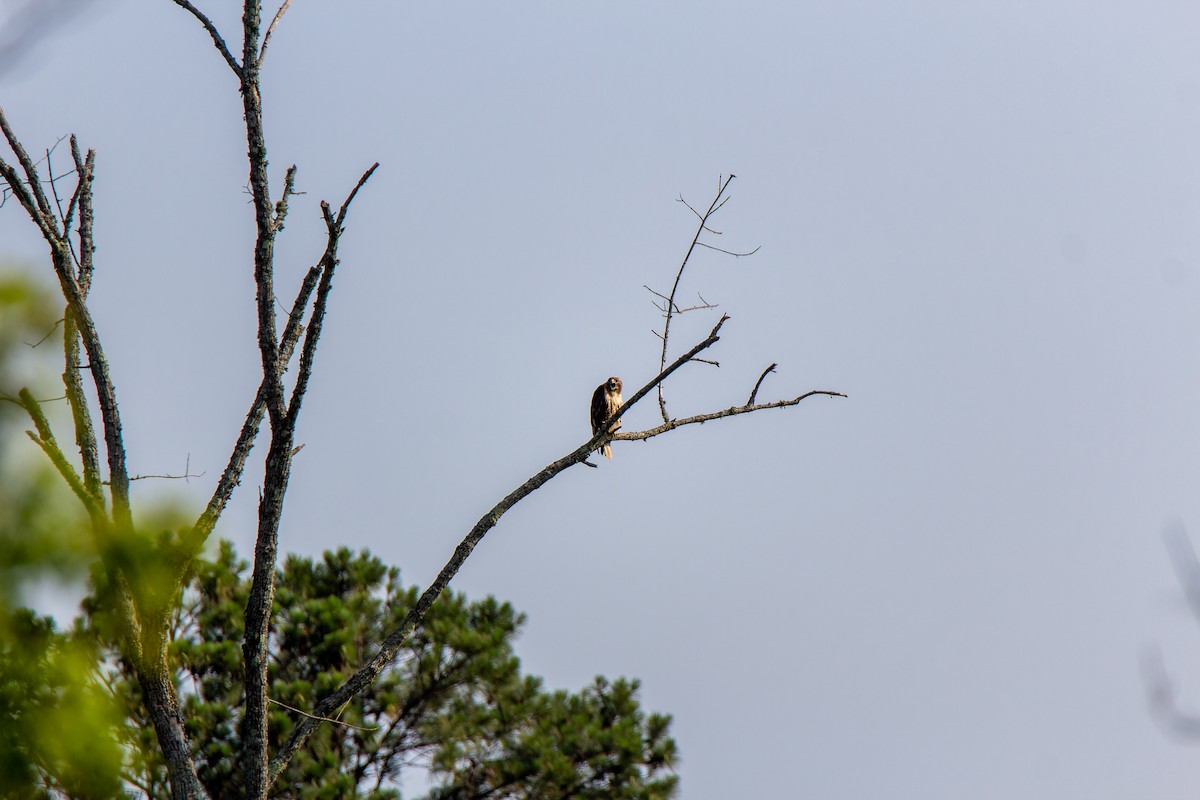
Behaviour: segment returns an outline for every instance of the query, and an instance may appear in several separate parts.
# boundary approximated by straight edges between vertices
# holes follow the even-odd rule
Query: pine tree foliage
[[[398,782],[416,766],[430,770],[430,800],[458,798],[599,798],[650,800],[672,797],[676,788],[676,746],[669,734],[670,717],[640,709],[637,680],[599,678],[579,693],[546,690],[539,678],[523,675],[512,645],[526,618],[493,597],[470,601],[460,593],[446,592],[407,643],[403,654],[369,691],[340,710],[336,724],[324,725],[275,783],[275,796],[312,800],[401,798]],[[286,738],[299,716],[350,676],[418,599],[418,589],[402,585],[399,571],[368,553],[341,548],[316,560],[290,555],[279,569],[270,675],[272,749]],[[226,541],[212,562],[201,562],[173,620],[173,656],[199,775],[211,798],[240,796],[242,781],[237,764],[242,684],[243,611],[249,592],[248,568]],[[169,788],[153,730],[127,668],[112,686],[126,701],[128,720],[120,735],[128,751],[128,781],[149,798],[169,797]]]

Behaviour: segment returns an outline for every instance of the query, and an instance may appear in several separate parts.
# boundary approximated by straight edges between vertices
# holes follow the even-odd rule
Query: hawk
[[[596,388],[591,399],[590,418],[593,435],[599,433],[605,421],[609,419],[624,402],[621,395],[622,383],[620,378],[613,376]],[[606,458],[612,460],[612,452],[609,444],[605,444],[600,449]],[[620,429],[620,420],[609,427],[609,433],[614,433]]]

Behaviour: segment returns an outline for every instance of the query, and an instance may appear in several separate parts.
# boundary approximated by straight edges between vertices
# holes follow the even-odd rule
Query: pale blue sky
[[[649,443],[618,443],[612,464],[569,470],[505,517],[467,564],[454,588],[508,599],[530,616],[519,650],[527,670],[574,690],[598,673],[641,677],[645,706],[674,714],[685,798],[773,797],[1046,800],[1194,797],[1200,782],[1200,749],[1166,738],[1147,713],[1137,658],[1158,644],[1188,706],[1200,709],[1200,633],[1185,609],[1159,536],[1170,519],[1200,533],[1200,10],[1188,3],[402,3],[297,1],[280,27],[268,58],[265,100],[274,181],[297,162],[300,190],[280,245],[280,294],[286,298],[322,244],[317,201],[340,199],[375,159],[383,166],[353,207],[283,523],[281,548],[311,554],[336,544],[368,547],[424,585],[477,517],[523,479],[586,439],[589,392],[610,373],[640,386],[657,368],[656,315],[642,284],[668,289],[694,223],[675,196],[706,204],[722,172],[739,174],[718,224],[729,247],[763,249],[740,262],[702,253],[683,281],[733,317],[714,353],[722,368],[687,368],[667,389],[675,415],[740,404],[767,363],[780,362],[760,396],[772,400],[820,387],[851,395],[677,432]],[[189,487],[138,487],[202,502],[224,462],[257,380],[244,143],[235,81],[196,22],[167,0],[108,1],[53,34],[0,76],[0,102],[31,149],[72,131],[98,151],[95,309],[113,366],[134,471],[208,470]],[[0,213],[0,253],[38,266],[42,251],[31,225],[9,206]],[[218,532],[250,551],[256,479],[251,473]],[[678,348],[701,338],[715,320],[692,315],[676,330]],[[233,39],[238,3],[202,2]],[[654,424],[649,402],[625,417],[628,428]]]

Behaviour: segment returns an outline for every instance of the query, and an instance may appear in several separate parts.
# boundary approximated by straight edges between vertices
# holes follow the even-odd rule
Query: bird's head
[[[615,376],[609,378],[607,382],[607,388],[610,393],[620,393],[622,389],[622,382],[620,378]]]

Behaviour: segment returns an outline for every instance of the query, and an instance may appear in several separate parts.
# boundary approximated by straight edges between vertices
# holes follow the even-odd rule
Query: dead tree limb
[[[59,447],[32,397],[24,392],[25,407],[39,432],[30,436],[41,447],[88,511],[104,568],[113,586],[121,655],[136,674],[166,762],[174,798],[200,798],[202,793],[167,662],[166,611],[162,599],[137,588],[113,553],[114,539],[134,532],[122,423],[115,389],[98,329],[86,301],[92,278],[94,253],[92,195],[96,152],[81,156],[76,139],[71,138],[77,184],[65,211],[57,200],[53,207],[44,192],[38,166],[30,158],[0,108],[0,130],[22,171],[0,158],[0,177],[38,228],[49,247],[51,263],[66,305],[64,340],[65,371],[63,378],[83,467],[83,476],[76,474]],[[78,367],[80,345],[87,354],[88,368],[99,406],[108,472],[108,482],[102,482],[97,442]],[[105,510],[102,483],[108,484],[111,501],[111,520]],[[78,212],[77,247],[69,226]]]
[[[708,225],[711,219],[730,198],[726,193],[730,183],[736,177],[733,173],[719,177],[717,194],[706,211],[701,212],[689,204],[681,195],[678,200],[690,210],[698,219],[699,223],[678,270],[669,295],[664,295],[646,286],[646,289],[664,301],[663,305],[657,307],[663,312],[665,319],[662,333],[654,332],[661,342],[660,369],[665,368],[668,350],[670,329],[673,319],[680,314],[690,311],[716,307],[701,298],[701,305],[682,309],[676,302],[676,297],[683,274],[696,248],[700,246],[738,257],[753,255],[760,248],[744,253],[739,253],[712,246],[701,241],[701,237],[705,232],[721,236],[721,232],[713,229]],[[658,386],[658,404],[664,425],[670,422],[662,386]]]
[[[271,762],[270,774],[272,781],[282,771],[295,753],[322,723],[321,717],[332,717],[347,702],[366,690],[395,658],[407,636],[420,622],[478,544],[508,510],[567,468],[583,462],[594,450],[611,436],[607,431],[624,413],[679,368],[693,360],[695,355],[719,341],[719,331],[729,317],[722,317],[706,338],[666,368],[628,399],[605,424],[601,431],[573,450],[545,467],[504,497],[480,519],[461,542],[433,582],[422,594],[401,625],[386,638],[374,656],[336,691],[319,702],[313,710],[311,716],[301,720]]]
[[[792,400],[738,407],[682,420],[669,421],[657,429],[614,436],[608,433],[612,425],[651,391],[660,387],[669,376],[687,363],[703,361],[697,356],[720,340],[719,333],[729,317],[722,316],[707,337],[673,362],[626,400],[591,439],[545,467],[507,495],[484,515],[467,534],[434,580],[424,591],[401,625],[385,639],[373,657],[337,690],[319,702],[310,716],[300,720],[271,763],[271,780],[276,778],[307,739],[322,723],[320,717],[332,717],[345,704],[366,690],[394,660],[406,638],[421,621],[482,539],[509,509],[569,467],[586,462],[587,457],[599,446],[611,440],[648,439],[681,426],[760,410],[796,405],[804,399],[817,394],[846,397],[841,392],[813,391]]]
[[[199,21],[210,35],[216,48],[236,76],[242,78],[242,70],[241,66],[234,57],[226,43],[210,19],[188,0],[174,0],[176,4],[185,9]]]
[[[774,408],[784,408],[796,405],[810,397],[820,395],[832,397],[848,397],[844,393],[826,390],[811,390],[795,398],[767,403],[732,407],[719,411],[706,413],[685,418],[676,418],[665,424],[647,430],[618,433],[611,438],[615,441],[629,441],[646,440],[690,424],[699,424],[718,419]]]
[[[258,55],[258,61],[260,68],[264,61],[269,43],[278,24],[289,8],[292,0],[284,0],[277,10],[274,16],[268,26],[262,40]]]

